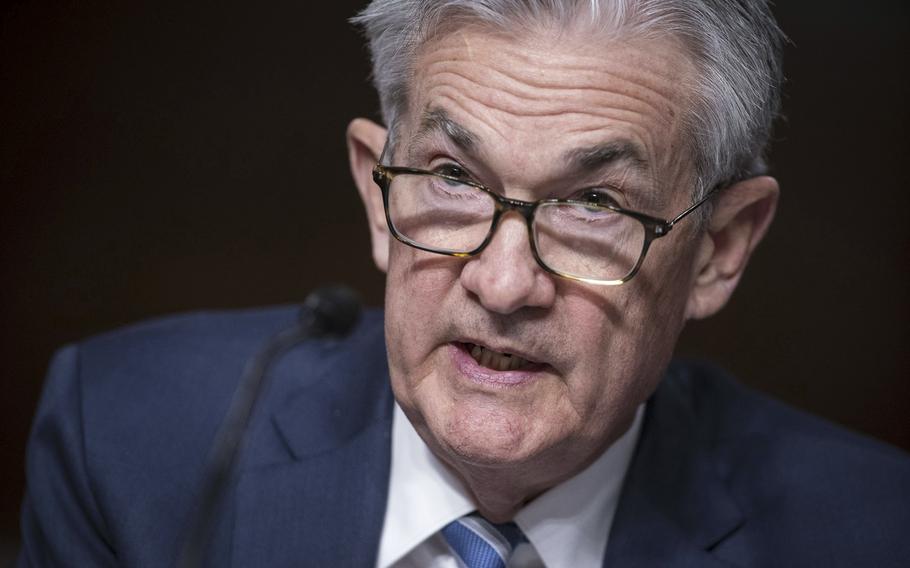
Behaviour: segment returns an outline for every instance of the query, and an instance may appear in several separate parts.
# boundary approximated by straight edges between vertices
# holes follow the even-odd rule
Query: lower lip
[[[522,369],[505,371],[498,371],[481,365],[467,352],[465,344],[457,343],[449,344],[453,363],[463,376],[476,383],[508,387],[524,385],[539,377],[546,365],[540,364],[532,364]]]

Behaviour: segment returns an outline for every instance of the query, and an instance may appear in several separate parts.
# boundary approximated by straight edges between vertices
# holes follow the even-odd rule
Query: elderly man
[[[347,129],[352,173],[367,211],[375,263],[387,276],[385,313],[371,313],[344,342],[309,341],[275,364],[272,386],[254,421],[238,477],[212,534],[211,565],[350,566],[896,566],[910,559],[910,549],[900,533],[910,526],[910,461],[897,451],[844,432],[752,394],[711,368],[669,362],[685,321],[710,316],[725,305],[774,215],[778,185],[763,173],[762,155],[778,105],[780,34],[764,0],[465,1],[375,0],[356,20],[368,32],[386,127],[358,118]],[[54,362],[31,442],[21,564],[158,566],[172,564],[202,482],[203,458],[231,397],[235,376],[264,339],[293,318],[287,310],[177,318],[136,327],[62,350]]]

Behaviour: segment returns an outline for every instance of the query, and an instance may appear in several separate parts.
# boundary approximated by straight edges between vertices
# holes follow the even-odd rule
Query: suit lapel
[[[247,472],[238,482],[232,563],[236,566],[369,566],[375,564],[387,496],[389,463],[389,427],[377,421],[343,447],[287,464]]]
[[[344,345],[289,355],[275,372],[274,412],[265,415],[250,444],[249,460],[236,485],[232,547],[233,566],[373,566],[383,523],[388,487],[393,399],[389,388],[381,326],[379,332],[356,335]]]
[[[724,561],[711,554],[710,550],[744,523],[743,515],[729,494],[722,475],[722,465],[711,451],[711,427],[697,421],[690,384],[687,377],[671,371],[650,401],[640,443],[627,476],[614,521],[604,565],[613,567],[636,566],[727,566]]]

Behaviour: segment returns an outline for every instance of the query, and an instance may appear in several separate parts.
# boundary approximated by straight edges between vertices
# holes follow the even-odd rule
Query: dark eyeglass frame
[[[392,235],[401,242],[418,249],[433,253],[460,258],[468,258],[480,254],[491,241],[503,215],[510,211],[516,211],[525,219],[533,257],[539,266],[547,272],[574,281],[606,286],[622,284],[630,280],[638,272],[653,241],[667,235],[676,224],[709,200],[718,190],[720,186],[716,186],[697,201],[670,220],[663,219],[608,203],[593,205],[583,201],[568,199],[544,199],[531,202],[505,197],[474,181],[420,169],[376,164],[372,171],[373,180],[381,190],[387,224]],[[637,261],[630,271],[621,279],[605,280],[581,277],[554,269],[546,264],[540,257],[534,236],[533,223],[536,211],[542,204],[563,204],[603,208],[632,218],[641,223],[645,232],[645,238]],[[473,187],[486,193],[494,200],[495,208],[487,236],[477,247],[470,251],[458,252],[430,247],[418,243],[399,233],[391,219],[389,203],[390,186],[394,177],[401,174],[428,175]]]

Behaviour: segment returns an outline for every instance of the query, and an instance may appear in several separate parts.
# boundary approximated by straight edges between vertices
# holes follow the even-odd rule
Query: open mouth
[[[500,371],[531,370],[542,368],[543,365],[528,360],[514,354],[496,351],[481,345],[470,343],[461,343],[460,347],[466,351],[479,365],[493,370]]]

